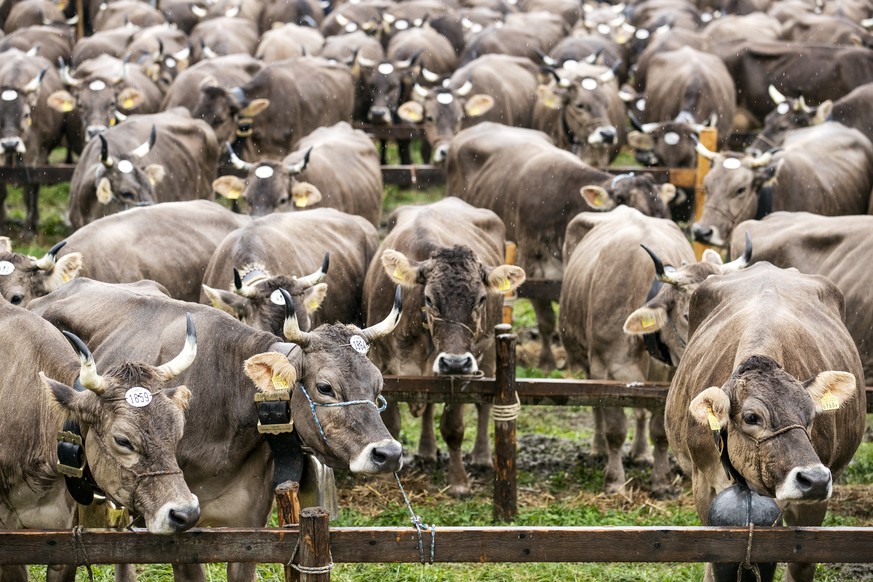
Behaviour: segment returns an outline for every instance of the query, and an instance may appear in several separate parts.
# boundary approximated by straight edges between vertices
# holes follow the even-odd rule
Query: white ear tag
[[[377,72],[383,75],[388,75],[394,72],[394,66],[390,63],[380,63],[377,68]]]
[[[347,33],[351,33],[356,31],[358,27],[356,23],[354,22],[350,22],[345,25],[344,29]]]
[[[175,59],[171,57],[170,57],[165,60],[165,62],[166,66],[171,69],[175,68],[177,63]]]
[[[605,35],[609,35],[612,31],[611,27],[607,24],[606,23],[602,23],[597,25],[596,29],[600,34]]]
[[[737,158],[727,158],[723,163],[723,168],[733,170],[738,169],[742,166],[742,162]]]
[[[144,407],[150,404],[152,400],[152,395],[149,390],[141,387],[132,387],[125,393],[125,399],[130,406],[137,407]]]
[[[118,164],[117,168],[120,173],[127,174],[133,172],[133,167],[132,163],[128,160],[121,160]]]
[[[14,270],[14,266],[11,262],[7,261],[0,261],[0,275],[5,276],[11,274]]]
[[[101,91],[105,89],[106,85],[104,81],[98,79],[91,82],[88,86],[90,90],[95,91]]]
[[[663,140],[665,144],[673,146],[678,144],[680,140],[680,136],[675,132],[666,132],[664,135]]]
[[[261,179],[266,179],[272,177],[275,171],[269,166],[263,165],[256,168],[255,172],[255,176]]]
[[[454,99],[453,95],[447,91],[442,93],[438,93],[436,97],[436,101],[440,104],[444,105],[448,105],[452,103]]]
[[[636,101],[635,105],[636,109],[640,111],[644,111],[645,109],[646,102],[644,98],[641,98]]]
[[[645,40],[649,38],[650,34],[648,30],[644,29],[640,28],[642,29],[637,29],[635,33],[635,37],[639,40]]]
[[[409,28],[409,22],[405,20],[397,20],[395,24],[395,28],[398,30],[405,30]]]
[[[270,296],[270,300],[273,304],[281,306],[285,306],[285,300],[281,293],[279,289],[276,289]]]
[[[369,347],[363,337],[358,335],[354,335],[350,338],[349,342],[352,348],[356,351],[362,354],[367,354]]]
[[[18,95],[17,91],[10,89],[3,91],[0,95],[0,99],[8,102],[13,101],[17,99]]]
[[[586,78],[581,81],[581,87],[589,91],[597,90],[598,84],[596,80],[592,78]]]
[[[787,114],[790,109],[790,105],[786,102],[781,102],[777,107],[777,112],[782,115]]]

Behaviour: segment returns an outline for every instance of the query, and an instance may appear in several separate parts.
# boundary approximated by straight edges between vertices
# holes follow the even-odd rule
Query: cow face
[[[54,257],[63,245],[63,242],[54,247],[40,259],[13,252],[10,239],[6,237],[0,237],[0,295],[12,304],[25,307],[32,299],[46,295],[68,281],[77,276],[82,266],[82,255],[78,253],[70,253],[58,260]]]
[[[494,267],[483,264],[467,246],[456,246],[436,249],[426,261],[414,261],[398,251],[389,249],[384,252],[381,259],[384,268],[393,281],[422,294],[426,324],[432,338],[436,355],[432,369],[435,374],[471,374],[478,371],[478,361],[482,356],[475,347],[493,328],[487,314],[499,314],[501,294],[514,290],[525,280],[525,274],[521,268],[509,265]]]
[[[180,72],[184,70],[188,67],[191,56],[191,48],[187,47],[171,54],[164,52],[163,43],[159,41],[159,49],[150,56],[150,62],[143,64],[143,70],[160,88],[162,93],[166,93],[168,89]]]
[[[856,380],[851,373],[839,371],[825,371],[803,382],[798,381],[775,361],[765,356],[752,356],[737,367],[728,381],[720,387],[708,387],[692,400],[689,409],[692,419],[708,429],[716,424],[727,431],[727,447],[731,462],[754,492],[776,498],[778,503],[826,501],[832,491],[832,474],[817,455],[810,440],[810,432],[816,416],[836,409],[855,396]]]
[[[668,183],[657,185],[650,175],[637,175],[630,173],[615,176],[606,188],[599,185],[585,185],[580,190],[581,195],[590,208],[595,211],[610,211],[618,205],[624,205],[632,207],[649,216],[660,218],[669,218],[670,214],[667,204],[676,196],[676,187]]]
[[[759,155],[774,148],[779,147],[784,143],[786,133],[792,130],[822,123],[830,116],[833,106],[833,102],[828,100],[815,107],[807,106],[802,96],[796,99],[784,96],[771,85],[770,90],[770,95],[777,107],[765,117],[763,129],[759,133],[754,142],[747,148],[746,152],[751,155]]]
[[[702,128],[714,123],[714,117],[705,125],[698,124],[692,119],[678,119],[661,123],[649,123],[638,126],[638,131],[631,132],[628,136],[628,142],[635,150],[635,157],[638,162],[647,166],[678,167],[696,167],[697,162],[696,139]]]
[[[351,325],[325,324],[309,332],[301,332],[291,309],[284,331],[285,337],[297,345],[287,356],[274,352],[256,355],[245,362],[245,371],[258,388],[264,391],[291,390],[291,411],[294,427],[303,442],[323,463],[335,468],[348,468],[355,472],[368,474],[389,473],[399,470],[402,464],[402,446],[390,435],[381,418],[378,405],[383,384],[382,375],[365,355],[371,343],[391,332],[400,320],[399,289],[394,308],[384,321],[363,330]],[[290,303],[294,300],[286,293],[284,298]]]
[[[743,156],[715,154],[707,151],[706,155],[712,160],[712,166],[704,180],[704,185],[707,201],[700,219],[692,225],[692,233],[695,240],[718,246],[726,246],[733,228],[740,222],[754,218],[761,218],[769,212],[768,206],[772,206],[772,188],[780,163],[769,153],[758,156]],[[705,148],[698,144],[698,151],[706,152]]]
[[[244,180],[234,176],[221,176],[213,182],[213,190],[223,197],[233,200],[243,199],[247,204],[249,214],[253,216],[263,216],[276,212],[283,212],[310,207],[321,201],[322,196],[317,187],[310,183],[296,180],[295,176],[304,170],[309,161],[310,151],[306,152],[301,161],[288,164],[267,160],[262,161],[256,164],[243,162],[227,147],[233,166],[248,172],[248,177]]]
[[[39,88],[48,69],[42,69],[37,75],[22,87],[7,85],[0,86],[0,155],[5,160],[13,156],[23,156],[27,151],[27,146],[31,133],[31,127],[33,122],[32,113],[37,104]]]
[[[154,533],[171,534],[186,530],[197,522],[200,512],[198,500],[188,489],[176,460],[176,449],[184,429],[184,412],[191,394],[185,386],[171,387],[165,386],[172,378],[190,365],[196,353],[196,340],[193,335],[193,326],[189,316],[189,334],[182,352],[175,359],[160,367],[126,363],[112,368],[104,375],[98,374],[90,353],[77,337],[67,334],[79,354],[82,367],[77,382],[84,390],[80,391],[40,374],[44,388],[48,391],[59,409],[81,424],[85,438],[86,457],[95,482],[114,500],[143,515],[148,529]]]
[[[156,139],[156,135],[154,125],[149,139],[129,153],[122,154],[117,157],[109,155],[109,144],[104,134],[97,134],[101,144],[101,161],[91,167],[95,177],[96,197],[100,204],[114,207],[120,210],[136,206],[150,205],[156,203],[155,186],[165,178],[165,170],[162,165],[154,164],[142,165],[141,159],[148,154]]]
[[[400,62],[364,62],[359,56],[357,60],[361,69],[361,76],[366,95],[366,101],[370,104],[367,113],[367,120],[374,124],[387,124],[399,122],[398,108],[408,89],[411,84],[414,72],[413,59]]]
[[[251,119],[269,106],[269,99],[257,99],[249,102],[238,88],[229,90],[210,84],[208,78],[206,82],[200,89],[200,98],[192,113],[192,117],[204,120],[211,126],[219,143],[234,141],[242,120],[246,120],[247,125],[251,123]]]

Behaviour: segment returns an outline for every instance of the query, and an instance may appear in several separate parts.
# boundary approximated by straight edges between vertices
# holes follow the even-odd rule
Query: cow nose
[[[388,123],[390,120],[390,113],[388,109],[384,107],[372,107],[368,113],[368,117],[370,122],[377,123]]]
[[[796,489],[801,493],[803,499],[817,499],[824,500],[830,497],[832,482],[831,472],[825,466],[822,465],[796,471],[794,477]]]
[[[107,127],[103,125],[91,125],[86,128],[86,141],[89,141],[100,134],[104,133],[106,131]]]
[[[402,463],[402,446],[395,440],[383,441],[382,445],[376,446],[371,450],[370,459],[379,472],[395,471],[399,469]]]
[[[467,353],[462,355],[450,354],[443,353],[437,358],[437,372],[440,374],[468,374],[475,371],[475,361],[471,354]]]
[[[7,152],[12,151],[16,151],[21,143],[21,138],[15,137],[13,138],[5,138],[0,141],[0,148]]]
[[[195,504],[191,506],[171,509],[169,512],[169,521],[173,529],[177,532],[186,531],[195,525],[199,519],[200,515],[200,511],[199,504]]]
[[[614,128],[603,128],[599,130],[603,143],[608,144],[614,144],[616,141],[616,132]]]
[[[445,160],[448,150],[448,144],[441,144],[434,150],[433,159],[434,162],[441,162]]]
[[[711,227],[706,226],[699,223],[694,223],[692,227],[692,233],[694,240],[704,241],[704,242],[709,240],[712,238],[713,230]]]

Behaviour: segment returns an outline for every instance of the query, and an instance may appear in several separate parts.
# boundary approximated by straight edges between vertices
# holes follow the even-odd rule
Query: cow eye
[[[430,308],[434,308],[434,303],[432,299],[428,296],[424,296],[425,305]]]
[[[430,115],[427,115],[425,119],[428,122],[432,122],[434,121],[434,117]]]
[[[736,189],[735,195],[739,196],[740,195],[744,194],[746,192],[747,188],[746,186],[743,186]]]
[[[289,201],[289,197],[286,196],[279,198],[278,203],[280,205],[284,205],[288,203]]]
[[[23,295],[19,294],[15,294],[10,300],[10,302],[14,305],[19,305],[22,303],[23,299]]]
[[[333,396],[333,389],[331,385],[327,383],[320,382],[316,384],[317,391],[322,395],[327,396]]]
[[[130,440],[125,437],[115,436],[114,439],[116,444],[131,451],[134,451],[134,447]]]
[[[487,297],[486,295],[482,295],[478,300],[478,306],[482,306],[486,303]]]
[[[752,426],[761,424],[761,420],[759,416],[754,413],[750,412],[744,414],[743,419],[745,423]]]

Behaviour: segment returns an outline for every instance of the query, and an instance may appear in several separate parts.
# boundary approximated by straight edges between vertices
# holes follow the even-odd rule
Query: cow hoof
[[[625,492],[624,483],[620,482],[611,482],[605,484],[604,488],[604,492],[608,495],[620,494]]]
[[[654,458],[651,454],[647,453],[635,455],[632,458],[633,464],[643,466],[652,466]]]
[[[485,470],[493,470],[494,466],[493,461],[490,455],[476,456],[474,455],[470,460],[470,465],[477,468]]]
[[[678,497],[679,492],[667,484],[666,486],[652,486],[651,495],[653,498],[661,500],[673,499]]]
[[[462,498],[469,497],[472,493],[470,486],[465,484],[463,485],[450,485],[447,491],[448,495],[454,498]]]

